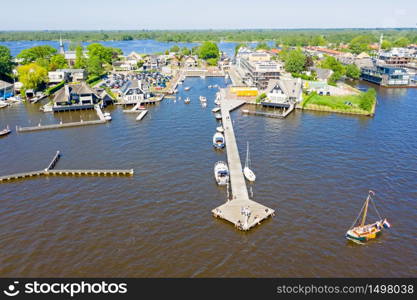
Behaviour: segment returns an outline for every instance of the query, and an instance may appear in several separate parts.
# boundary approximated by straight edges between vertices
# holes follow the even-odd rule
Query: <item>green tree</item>
[[[177,45],[175,45],[170,48],[170,52],[172,52],[176,53],[180,52],[180,47]]]
[[[54,55],[58,52],[57,51],[54,47],[48,45],[44,45],[42,46],[37,46],[27,49],[22,50],[17,56],[17,58],[22,59],[22,64],[26,64],[37,61],[38,60],[48,60]]]
[[[58,54],[51,57],[49,65],[49,70],[51,70],[53,71],[57,69],[61,69],[66,68],[68,67],[67,62],[63,54]]]
[[[334,72],[340,74],[340,76],[344,75],[345,73],[345,68],[335,57],[331,56],[326,56],[324,60],[321,61],[320,66],[321,68],[333,70]]]
[[[13,64],[12,63],[12,56],[11,56],[9,48],[8,48],[4,46],[0,46],[0,77],[2,77],[11,73]]]
[[[392,44],[391,42],[387,40],[383,40],[381,47],[382,49],[386,50],[390,50],[392,48]]]
[[[247,44],[245,43],[238,43],[235,47],[235,56],[236,56],[240,48],[245,47],[247,47]]]
[[[257,44],[256,49],[257,50],[270,50],[270,48],[268,44],[264,42],[261,42]]]
[[[137,68],[139,69],[144,65],[144,61],[142,60],[141,60],[137,62]]]
[[[191,50],[189,48],[185,47],[184,46],[181,50],[182,55],[187,56],[191,54]]]
[[[307,58],[306,57],[300,49],[295,49],[297,50],[293,50],[283,53],[282,56],[284,58],[285,68],[286,71],[292,73],[302,73],[305,69],[306,62]]]
[[[104,68],[103,67],[102,62],[98,56],[90,56],[87,62],[87,70],[89,74],[89,76],[97,76],[103,73],[104,72]]]
[[[94,43],[87,46],[88,53],[89,59],[94,58],[92,57],[98,58],[98,60],[102,63],[106,63],[111,64],[113,59],[116,54],[117,57],[117,55],[114,51],[114,49],[110,47],[106,47],[98,43]]]
[[[402,37],[400,38],[396,40],[395,39],[394,46],[397,47],[405,47],[407,46],[411,43],[409,39],[405,37]]]
[[[367,35],[359,35],[352,39],[349,45],[349,48],[353,53],[358,54],[362,52],[365,52],[369,50],[369,44],[375,41],[375,38],[371,36]]]
[[[323,46],[327,45],[328,42],[327,41],[322,35],[317,35],[319,36],[314,36],[312,39],[311,44],[315,46]]]
[[[76,50],[76,57],[74,67],[77,69],[81,69],[86,68],[87,62],[85,57],[84,54],[82,46],[77,46],[75,52]]]
[[[46,69],[36,63],[32,63],[24,65],[18,67],[17,70],[19,78],[19,80],[23,85],[25,89],[34,89],[38,88],[41,84],[47,82],[48,78],[48,73]]]
[[[206,60],[211,59],[218,59],[220,54],[219,53],[219,49],[216,43],[210,42],[205,42],[199,47],[198,54],[199,58]]]
[[[265,93],[261,93],[263,94],[258,95],[256,99],[256,103],[258,104],[262,102],[266,97],[267,99],[267,95]]]
[[[359,79],[361,72],[359,68],[354,64],[350,64],[346,66],[346,76],[353,79]]]

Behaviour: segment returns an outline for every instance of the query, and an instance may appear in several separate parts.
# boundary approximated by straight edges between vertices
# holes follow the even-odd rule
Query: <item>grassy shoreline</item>
[[[324,96],[313,93],[305,97],[301,104],[296,108],[307,110],[330,112],[346,114],[362,115],[369,116],[374,116],[375,112],[376,104],[376,93],[374,89],[369,90],[356,95],[334,96]]]

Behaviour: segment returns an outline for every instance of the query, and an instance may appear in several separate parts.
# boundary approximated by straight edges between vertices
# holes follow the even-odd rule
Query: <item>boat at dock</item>
[[[215,97],[214,103],[219,106],[220,104],[220,94],[218,91],[216,94],[216,99]]]
[[[185,104],[189,104],[191,101],[189,97],[187,97],[184,101]]]
[[[349,240],[360,244],[369,240],[377,238],[379,236],[383,229],[390,228],[391,226],[388,222],[386,218],[382,218],[376,207],[374,202],[372,198],[375,194],[373,191],[369,191],[367,198],[358,216],[346,234],[345,237]],[[373,223],[369,224],[365,224],[369,207],[369,203],[372,203],[379,218],[379,220]],[[362,214],[361,223],[357,226],[355,226],[361,214]]]
[[[229,180],[229,170],[227,165],[226,162],[222,161],[219,161],[215,163],[214,170],[214,176],[216,181],[218,185],[223,186],[228,184]]]
[[[201,102],[207,102],[207,101],[206,97],[202,96],[200,96],[199,99]]]
[[[254,182],[256,179],[256,177],[254,173],[250,168],[249,148],[249,142],[247,142],[247,150],[246,157],[245,166],[243,170],[244,175],[247,180],[251,182]]]
[[[216,129],[216,131],[220,133],[224,133],[224,128],[222,126],[218,126]]]
[[[215,116],[215,117],[217,120],[221,120],[222,119],[222,115],[220,113],[216,113]]]
[[[0,131],[0,136],[5,136],[11,133],[11,131],[8,125],[6,128]]]
[[[144,110],[142,111],[141,111],[139,115],[136,117],[136,121],[139,121],[143,119],[148,112],[148,110]]]
[[[0,101],[0,108],[4,108],[10,105],[8,104],[10,103],[3,102],[5,101]]]
[[[192,88],[190,87],[186,87],[185,86],[184,91],[188,91]]]
[[[213,137],[213,147],[215,147],[217,149],[221,149],[225,147],[225,139],[223,134],[219,132],[216,132]]]
[[[106,111],[103,115],[105,120],[110,121],[112,120],[111,114],[107,112]]]
[[[220,107],[216,107],[211,110],[213,111],[211,112],[216,113],[220,111]]]

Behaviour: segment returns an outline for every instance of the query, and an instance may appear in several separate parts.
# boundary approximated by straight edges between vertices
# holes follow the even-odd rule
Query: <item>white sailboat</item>
[[[247,142],[247,152],[246,157],[245,166],[243,170],[244,175],[247,180],[253,182],[256,180],[256,177],[254,173],[250,168],[249,148],[249,142]]]

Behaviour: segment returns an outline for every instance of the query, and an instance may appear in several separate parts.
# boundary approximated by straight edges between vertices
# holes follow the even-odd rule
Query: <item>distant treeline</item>
[[[282,44],[292,46],[299,46],[316,45],[326,43],[338,44],[351,42],[356,36],[366,36],[369,41],[377,43],[382,32],[385,40],[393,42],[401,38],[405,38],[412,43],[417,43],[417,30],[412,28],[384,29],[377,29],[283,29],[225,30],[161,30],[109,31],[0,31],[0,41],[37,40],[35,41],[50,40],[57,40],[61,37],[66,40],[70,40],[74,42],[87,42],[115,40],[120,41],[151,39],[164,42],[193,42],[212,41],[216,42],[223,41],[247,42],[258,41],[274,41],[278,44]]]

